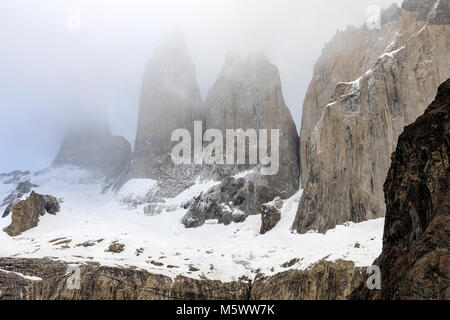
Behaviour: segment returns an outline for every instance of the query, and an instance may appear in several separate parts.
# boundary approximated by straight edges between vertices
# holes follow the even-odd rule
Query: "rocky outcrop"
[[[220,223],[227,225],[233,222],[243,222],[249,214],[256,214],[260,213],[261,205],[273,199],[277,195],[265,184],[265,182],[255,171],[250,177],[243,178],[227,177],[223,178],[219,184],[211,188],[205,193],[198,196],[185,206],[190,209],[183,218],[182,223],[187,227],[198,227],[204,224],[205,220],[216,220]]]
[[[263,204],[261,210],[261,223],[260,234],[264,234],[274,228],[281,218],[281,209],[283,205],[283,201],[277,196],[274,200],[269,203]]]
[[[256,300],[276,299],[281,300],[341,300],[348,299],[351,292],[365,280],[365,268],[355,268],[353,262],[339,260],[335,262],[322,261],[307,270],[292,270],[280,273],[270,277],[263,277],[255,280],[252,284],[251,299]]]
[[[3,215],[2,213],[2,218],[7,217],[11,211],[12,207],[18,202],[20,198],[31,191],[32,188],[35,188],[39,186],[34,184],[32,184],[28,179],[27,181],[19,182],[14,191],[4,198],[2,203],[0,203],[0,207],[7,206],[5,209]]]
[[[392,162],[384,187],[387,208],[384,232],[382,253],[376,262],[380,267],[382,284],[380,299],[450,299],[450,251],[450,195],[448,187],[450,182],[450,79],[439,88],[436,100],[428,107],[424,115],[418,118],[414,124],[407,126],[399,138],[397,148],[392,157]],[[378,298],[362,287],[353,294],[358,299]]]
[[[40,195],[34,192],[32,192],[28,198],[19,202],[13,206],[12,211],[11,224],[3,230],[10,236],[16,236],[27,230],[28,230],[37,226],[39,221],[39,217],[44,215],[46,213],[54,214],[60,210],[60,207],[57,199],[49,195]]]
[[[433,99],[439,85],[450,75],[450,43],[448,39],[450,25],[435,24],[428,18],[422,22],[416,8],[415,11],[403,11],[401,20],[384,25],[380,29],[350,28],[343,32],[339,32],[325,48],[314,70],[314,77],[309,87],[303,108],[300,144],[302,186],[304,190],[292,228],[302,233],[311,230],[325,231],[347,221],[358,222],[384,216],[385,208],[382,186],[390,163],[389,155],[395,150],[397,139],[404,126],[413,122]],[[449,1],[441,1],[438,7],[444,5]]]
[[[205,279],[200,280],[179,276],[174,279],[161,275],[151,274],[143,270],[101,266],[94,263],[79,265],[79,288],[68,286],[67,282],[74,284],[73,279],[78,273],[67,272],[76,269],[63,262],[55,261],[48,259],[24,259],[0,258],[0,300],[41,300],[45,299],[72,300],[224,300],[253,300],[272,299],[276,300],[299,299],[346,299],[350,290],[356,286],[363,278],[362,268],[355,268],[352,262],[341,261],[333,262],[322,261],[310,269],[306,270],[292,270],[270,277],[259,278],[253,281],[243,279],[239,281],[229,282],[224,282]]]
[[[391,6],[386,9],[381,10],[381,20],[380,22],[382,26],[392,23],[394,23],[400,20],[402,15],[402,9],[395,3],[394,2]]]
[[[174,34],[167,39],[156,51],[152,59],[148,64],[144,76],[140,100],[137,132],[131,165],[127,176],[127,180],[134,178],[149,178],[159,181],[159,189],[162,196],[173,196],[192,185],[201,168],[197,165],[174,165],[170,155],[173,148],[178,142],[172,142],[171,137],[174,130],[179,129],[187,129],[194,139],[194,121],[202,119],[200,113],[203,104],[196,78],[195,68],[190,56],[183,36],[179,34]]]
[[[128,168],[131,157],[131,147],[128,141],[124,138],[120,136],[115,136],[111,134],[106,119],[102,120],[98,120],[86,121],[81,124],[74,125],[67,133],[57,154],[52,166],[76,166],[94,173],[99,174],[105,178],[106,187],[113,185]]]

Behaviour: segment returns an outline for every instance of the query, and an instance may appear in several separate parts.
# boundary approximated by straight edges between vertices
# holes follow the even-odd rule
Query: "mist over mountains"
[[[360,7],[330,1],[286,3],[272,7],[254,2],[171,2],[174,8],[157,1],[135,1],[125,4],[118,1],[83,2],[67,7],[73,20],[63,33],[60,28],[67,18],[41,19],[60,13],[59,6],[40,7],[37,15],[11,25],[4,61],[6,81],[0,92],[10,106],[2,109],[5,135],[4,163],[16,169],[31,162],[42,169],[0,173],[0,300],[79,299],[281,299],[365,299],[450,299],[450,193],[450,0],[404,0],[400,6],[394,3],[384,9],[370,7],[371,20],[334,32],[315,61],[301,109],[301,126],[297,118],[300,107],[296,107],[305,74],[300,66],[313,55],[327,28],[343,19],[350,23]],[[39,19],[34,38],[27,32],[34,19]],[[1,5],[12,14],[17,5]],[[318,17],[329,17],[323,26]],[[30,42],[35,50],[25,50]],[[48,151],[57,144],[58,152]]]
[[[185,33],[189,52],[195,63],[200,92],[203,100],[217,78],[229,50],[245,52],[264,52],[280,71],[284,98],[298,129],[303,99],[312,74],[312,67],[324,45],[338,29],[352,24],[362,25],[368,17],[366,10],[369,5],[377,4],[384,8],[393,1],[344,1],[330,5],[330,1],[298,1],[294,3],[286,1],[191,1],[187,4],[183,1],[51,1],[47,0],[31,1],[3,1],[0,5],[0,47],[2,52],[0,62],[0,103],[2,114],[0,121],[0,149],[9,151],[9,156],[0,159],[0,172],[7,172],[15,169],[32,170],[42,169],[51,163],[57,152],[66,128],[74,118],[81,118],[106,111],[112,134],[123,136],[134,146],[140,90],[146,63],[166,36],[178,29]],[[79,6],[81,13],[80,30],[67,30],[68,9],[72,6]]]

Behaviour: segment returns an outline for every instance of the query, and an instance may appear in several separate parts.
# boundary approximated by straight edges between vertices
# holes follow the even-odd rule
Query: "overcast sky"
[[[1,0],[0,5],[0,172],[7,172],[16,169],[38,170],[48,166],[56,154],[64,134],[64,130],[73,119],[85,114],[106,110],[112,133],[126,137],[133,145],[135,136],[139,95],[144,68],[154,50],[169,33],[179,29],[185,33],[190,53],[195,63],[203,98],[216,79],[221,68],[227,51],[264,52],[280,70],[285,100],[298,127],[305,93],[311,79],[313,66],[326,42],[330,40],[337,29],[343,29],[348,25],[362,25],[367,19],[367,8],[371,5],[387,6],[400,0],[251,0],[163,0]],[[67,26],[76,26],[70,18],[80,9],[80,28],[73,30]]]

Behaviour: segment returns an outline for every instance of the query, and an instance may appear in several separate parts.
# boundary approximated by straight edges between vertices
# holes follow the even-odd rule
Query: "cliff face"
[[[361,287],[352,294],[355,299],[450,299],[450,271],[450,194],[448,188],[450,180],[450,78],[439,89],[437,98],[427,109],[424,115],[418,118],[414,124],[408,126],[400,136],[396,150],[392,157],[392,162],[384,187],[387,208],[383,240],[383,248],[381,256],[373,263],[380,266],[382,285],[381,295],[377,296]]]
[[[138,178],[149,178],[157,180],[169,180],[173,182],[173,186],[180,184],[180,188],[176,188],[175,193],[182,191],[186,186],[181,182],[184,180],[189,181],[196,173],[195,166],[184,165],[174,166],[170,157],[170,153],[177,142],[171,142],[171,136],[173,131],[180,128],[188,130],[193,138],[194,120],[202,121],[200,113],[203,104],[197,82],[194,65],[188,53],[187,47],[183,36],[174,34],[165,41],[155,52],[154,56],[147,66],[144,76],[140,99],[137,134],[130,169],[127,175],[127,179]],[[172,181],[175,177],[178,182]]]
[[[278,172],[274,175],[265,177],[273,190],[277,193],[284,192],[289,196],[298,190],[298,137],[295,124],[283,98],[279,73],[277,67],[271,63],[262,55],[252,54],[242,58],[236,54],[228,54],[221,74],[209,92],[206,101],[207,113],[205,119],[205,129],[213,128],[221,130],[225,135],[225,129],[253,129],[257,131],[261,129],[267,129],[268,139],[268,150],[271,151],[270,129],[279,129],[279,147],[280,163]],[[229,175],[255,166],[253,165],[240,165],[222,166],[214,171],[219,177]]]
[[[161,275],[151,274],[143,270],[103,267],[93,263],[80,265],[80,289],[71,289],[66,285],[71,273],[67,272],[68,264],[48,259],[22,259],[0,258],[0,299],[7,300],[34,300],[53,299],[64,300],[68,299],[83,300],[99,299],[104,300],[245,300],[278,299],[282,300],[293,299],[348,299],[349,292],[363,280],[363,269],[355,268],[352,262],[343,261],[331,262],[323,261],[308,270],[291,270],[272,277],[260,278],[254,281],[244,280],[226,283],[210,280],[198,280],[180,276],[174,279]]]
[[[445,9],[449,0],[434,1],[433,6],[427,7],[427,18],[422,20],[421,11],[415,6],[409,6],[407,1],[400,19],[384,25],[380,29],[350,28],[337,34],[324,50],[314,69],[314,76],[304,101],[300,139],[301,171],[303,194],[293,228],[299,232],[315,229],[323,232],[345,221],[359,222],[365,220],[384,216],[385,210],[382,187],[389,164],[389,155],[394,151],[397,139],[404,126],[414,121],[425,109],[436,93],[438,86],[450,75],[450,25],[446,24],[446,18],[435,19],[436,13],[450,15],[449,11]],[[382,14],[393,17],[392,8]]]
[[[219,223],[242,222],[248,215],[261,214],[261,205],[278,197],[285,199],[290,197],[298,190],[299,184],[298,149],[298,137],[294,122],[282,96],[281,84],[278,69],[263,56],[254,54],[245,57],[241,57],[235,54],[228,54],[223,69],[218,79],[210,90],[206,99],[205,130],[216,129],[222,133],[225,163],[225,151],[229,142],[226,133],[227,129],[255,130],[256,138],[256,145],[250,145],[249,139],[245,141],[246,159],[245,164],[222,164],[205,165],[202,174],[221,181],[220,185],[214,187],[204,194],[192,201],[192,205],[183,220],[186,227],[199,227],[208,219],[217,219]],[[261,149],[261,137],[265,134],[268,142],[267,146],[268,154],[276,156],[275,141],[270,141],[273,128],[279,130],[278,157],[279,163],[278,170],[271,175],[264,174],[261,170],[261,159],[258,153],[258,164],[249,164],[249,151],[252,146],[259,153]],[[236,163],[237,155],[236,149],[232,153]],[[234,147],[239,146],[237,142],[233,142]],[[241,172],[239,177],[233,176]],[[268,130],[262,133],[261,129]]]
[[[253,283],[250,298],[254,300],[276,299],[287,300],[343,300],[348,299],[351,292],[359,285],[365,281],[365,268],[355,268],[354,263],[347,261],[339,260],[335,262],[322,261],[309,270],[292,270],[277,274],[273,276],[256,279]]]
[[[157,181],[157,186],[146,195],[147,213],[153,214],[154,208],[164,202],[162,198],[173,197],[192,185],[197,178],[221,181],[220,187],[213,188],[196,201],[192,200],[186,207],[193,205],[184,220],[186,227],[201,226],[205,220],[217,218],[220,222],[233,221],[243,221],[248,214],[259,214],[262,204],[277,197],[288,198],[298,190],[299,182],[298,153],[298,137],[295,124],[283,99],[278,69],[264,57],[259,55],[250,55],[244,58],[232,54],[228,55],[223,68],[217,80],[208,93],[206,103],[202,103],[196,79],[194,66],[188,54],[186,45],[183,39],[177,36],[167,40],[156,52],[146,71],[140,103],[138,128],[135,148],[126,180],[137,178],[150,178]],[[279,163],[278,170],[270,175],[261,174],[260,140],[263,134],[259,129],[264,129],[268,143],[264,143],[270,156],[275,147],[271,140],[271,129],[279,129]],[[227,164],[227,153],[229,141],[227,134],[228,129],[235,131],[241,129],[244,137],[249,129],[253,129],[256,136],[256,145],[251,145],[257,153],[257,160],[251,163],[249,155],[250,149],[248,135],[245,139],[245,158],[242,164],[238,164],[237,149],[240,145],[239,139],[233,136],[234,142],[233,162]],[[192,164],[174,164],[171,158],[172,149],[179,142],[171,142],[171,135],[175,129],[187,129],[191,136]],[[216,135],[208,136],[212,129],[221,135],[220,153],[212,152],[216,157],[214,165],[203,158],[202,163],[195,163],[195,140],[198,146],[204,148],[204,155],[216,141]],[[201,128],[196,131],[194,121],[201,122]],[[238,178],[232,176],[255,169]],[[231,208],[223,208],[231,203]]]
[[[439,89],[436,99],[427,109],[424,115],[417,119],[415,123],[405,128],[399,139],[397,148],[392,157],[392,162],[384,187],[387,209],[383,240],[383,249],[380,259],[380,267],[382,271],[382,283],[386,284],[382,289],[382,298],[388,299],[409,298],[421,298],[450,299],[450,251],[450,194],[449,190],[450,176],[450,78]]]
[[[118,177],[128,169],[132,151],[129,142],[124,138],[120,136],[113,136],[108,127],[106,120],[87,122],[80,125],[75,126],[67,133],[57,154],[52,166],[61,166],[66,165],[77,166],[87,170],[97,172],[103,175],[109,184],[114,183]]]

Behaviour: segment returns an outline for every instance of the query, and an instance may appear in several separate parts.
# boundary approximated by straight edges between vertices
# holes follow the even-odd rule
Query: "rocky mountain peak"
[[[281,127],[281,124],[286,124],[289,129],[293,129],[293,122],[282,95],[280,76],[277,67],[269,62],[268,58],[261,54],[251,54],[246,56],[230,53],[227,57],[218,79],[208,93],[206,102],[208,113],[206,117],[206,127],[227,128],[252,128],[257,129],[264,128],[268,129]]]
[[[115,183],[120,175],[124,173],[128,167],[132,152],[130,143],[124,138],[120,136],[114,136],[110,130],[106,118],[93,118],[87,117],[84,121],[75,123],[68,129],[57,154],[51,166],[76,166],[103,175],[107,185],[111,185]]]
[[[194,65],[189,55],[185,38],[183,34],[179,33],[174,33],[164,40],[162,44],[156,49],[153,57],[147,66],[144,78],[143,90],[142,94],[146,93],[145,89],[153,88],[153,90],[158,89],[174,95],[178,95],[180,99],[190,101],[192,98],[199,99],[198,85],[197,84]]]
[[[227,129],[241,129],[245,131],[253,128],[259,135],[261,129],[267,130],[266,135],[271,135],[271,130],[279,130],[279,169],[274,175],[261,175],[255,164],[234,164],[205,166],[204,171],[216,180],[221,180],[221,183],[195,199],[183,220],[184,224],[188,227],[199,227],[208,219],[217,219],[219,223],[241,222],[249,215],[260,214],[262,205],[278,196],[285,199],[297,192],[299,182],[298,175],[298,138],[296,127],[282,95],[280,76],[277,67],[271,63],[263,54],[253,54],[245,56],[234,54],[228,54],[219,77],[209,92],[206,100],[205,129],[217,129],[225,134]],[[268,137],[268,149],[276,145]],[[245,142],[246,150],[249,150],[249,142]],[[234,176],[245,171],[241,177]],[[224,147],[228,141],[223,142]]]
[[[177,129],[187,129],[193,138],[194,121],[202,119],[201,112],[203,105],[197,81],[194,63],[189,55],[186,43],[183,35],[177,33],[170,36],[157,48],[153,57],[148,64],[144,75],[140,99],[137,134],[131,164],[125,180],[136,178],[148,178],[169,183],[166,191],[170,194],[175,195],[191,184],[194,177],[199,174],[197,166],[193,165],[174,166],[169,155],[177,142],[171,142],[172,132]]]

